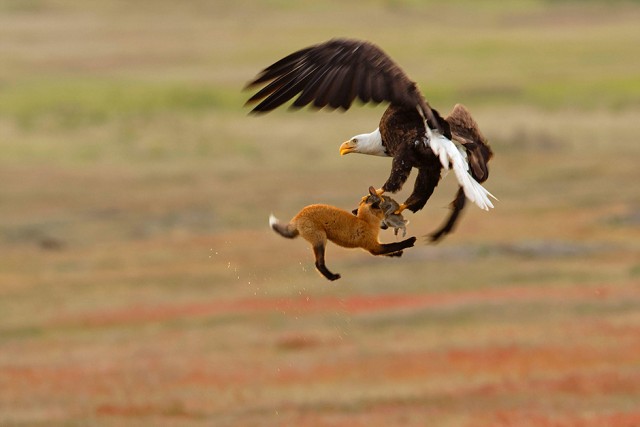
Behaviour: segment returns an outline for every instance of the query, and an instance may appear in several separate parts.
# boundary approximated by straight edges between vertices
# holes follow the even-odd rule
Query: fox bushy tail
[[[280,223],[278,219],[274,215],[270,215],[269,219],[269,223],[272,229],[282,236],[291,239],[297,237],[299,234],[299,232],[295,226],[291,223],[285,224]]]

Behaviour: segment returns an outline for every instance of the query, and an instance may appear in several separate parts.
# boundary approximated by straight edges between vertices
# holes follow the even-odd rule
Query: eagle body
[[[401,190],[413,168],[419,169],[413,193],[405,202],[406,209],[416,212],[423,208],[440,180],[442,166],[439,159],[424,141],[425,129],[424,120],[415,109],[391,105],[386,109],[379,123],[379,127],[382,143],[389,156],[393,157],[391,173],[382,188],[386,192],[396,193]]]
[[[424,121],[415,109],[392,105],[385,110],[380,120],[379,125],[383,145],[393,158],[408,148],[406,146],[414,142],[422,139],[425,132],[425,128]],[[421,144],[413,144],[417,147]]]
[[[492,154],[487,142],[478,130],[477,125],[466,108],[458,103],[446,119],[433,109],[422,95],[417,86],[395,62],[377,46],[367,41],[339,38],[301,49],[288,55],[262,70],[255,79],[248,83],[247,88],[262,86],[246,103],[258,103],[251,111],[255,113],[268,112],[295,98],[289,107],[298,108],[310,105],[314,108],[349,109],[356,98],[365,103],[389,102],[389,106],[384,113],[376,130],[370,133],[357,135],[340,145],[340,154],[355,153],[392,157],[391,174],[379,191],[395,193],[402,188],[414,167],[418,170],[412,193],[402,206],[416,212],[423,208],[439,182],[443,170],[453,170],[460,186],[452,205],[450,217],[441,228],[430,236],[435,241],[452,231],[467,198],[484,210],[494,207],[488,197],[494,197],[480,184],[488,178],[487,164]]]

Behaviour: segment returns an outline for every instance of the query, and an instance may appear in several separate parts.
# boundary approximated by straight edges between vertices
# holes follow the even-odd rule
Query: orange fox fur
[[[340,278],[340,274],[334,274],[326,267],[324,258],[327,240],[331,241],[338,245],[348,248],[362,248],[374,255],[401,256],[402,250],[413,246],[417,238],[413,237],[394,243],[383,244],[379,242],[378,237],[381,224],[386,215],[380,205],[381,199],[376,193],[374,187],[369,187],[370,196],[364,197],[358,208],[356,215],[333,206],[318,204],[306,206],[287,224],[282,224],[274,217],[270,216],[270,224],[274,231],[287,238],[294,238],[300,235],[312,245],[315,257],[315,265],[319,272],[332,281]]]

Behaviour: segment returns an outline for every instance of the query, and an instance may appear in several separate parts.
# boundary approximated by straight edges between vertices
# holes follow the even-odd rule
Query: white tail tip
[[[278,219],[272,214],[270,214],[269,219],[269,224],[272,229],[274,225],[278,223]]]

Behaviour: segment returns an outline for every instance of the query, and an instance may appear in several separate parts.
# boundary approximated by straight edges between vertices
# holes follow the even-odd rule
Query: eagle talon
[[[375,190],[376,194],[379,196],[380,196],[386,191],[382,188]]]
[[[407,205],[403,203],[403,204],[400,205],[396,211],[394,211],[394,214],[401,214],[407,207]]]

